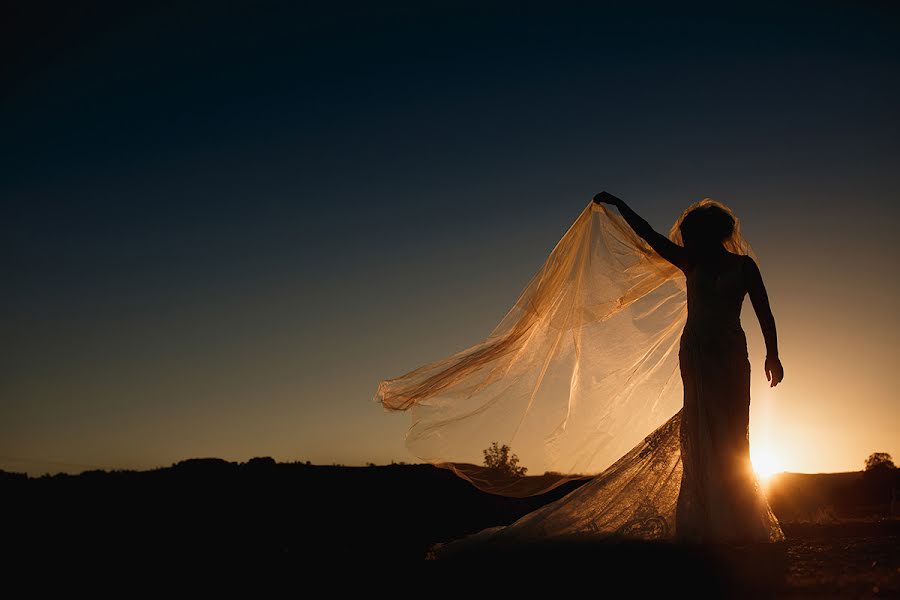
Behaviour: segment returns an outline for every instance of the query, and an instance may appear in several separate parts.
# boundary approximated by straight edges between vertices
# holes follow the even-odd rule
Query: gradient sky
[[[895,2],[856,1],[685,5],[449,2],[309,3],[147,3],[51,4],[20,1],[3,8],[0,125],[2,224],[2,360],[0,364],[0,468],[37,474],[93,468],[151,468],[198,456],[243,461],[255,456],[329,464],[416,462],[402,444],[410,414],[385,412],[373,399],[378,383],[470,346],[489,334],[592,196],[603,189],[623,198],[663,233],[689,203],[708,196],[732,206],[757,254],[777,323],[785,382],[770,390],[763,371],[765,348],[749,299],[742,314],[752,362],[751,445],[755,457],[770,453],[780,469],[803,472],[857,471],[872,451],[900,454],[900,409],[897,388],[900,288],[897,247],[900,212],[900,10]]]

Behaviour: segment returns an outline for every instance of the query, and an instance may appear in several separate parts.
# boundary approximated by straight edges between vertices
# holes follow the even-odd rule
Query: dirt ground
[[[900,519],[875,522],[848,522],[829,524],[816,524],[782,523],[786,535],[787,571],[782,593],[785,597],[816,598],[824,597],[851,598],[900,597]]]
[[[606,591],[613,589],[650,596],[675,594],[695,598],[861,598],[900,597],[900,520],[830,523],[782,523],[787,539],[784,543],[737,546],[690,546],[651,542],[615,542],[606,544],[571,540],[512,547],[489,547],[442,559],[446,561],[495,565],[502,556],[520,572],[546,574],[550,580],[561,580],[573,574],[595,573]]]

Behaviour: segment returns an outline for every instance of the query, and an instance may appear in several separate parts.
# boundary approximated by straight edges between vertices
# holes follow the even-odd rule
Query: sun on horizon
[[[783,472],[783,468],[778,456],[769,448],[764,447],[751,450],[751,463],[756,474],[762,484],[766,484],[772,476],[778,473]]]

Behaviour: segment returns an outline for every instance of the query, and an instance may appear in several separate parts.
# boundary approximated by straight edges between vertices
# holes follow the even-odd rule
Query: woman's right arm
[[[616,206],[623,217],[632,229],[643,239],[662,257],[686,272],[688,268],[688,257],[685,248],[676,244],[663,235],[653,229],[650,224],[631,209],[623,200],[606,192],[600,192],[593,198],[596,203],[605,202]]]

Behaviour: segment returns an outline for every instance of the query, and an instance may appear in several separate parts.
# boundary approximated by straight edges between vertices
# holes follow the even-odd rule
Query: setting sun
[[[751,450],[751,461],[755,472],[762,483],[764,483],[773,475],[783,470],[776,454],[769,449],[765,448],[757,450]]]

